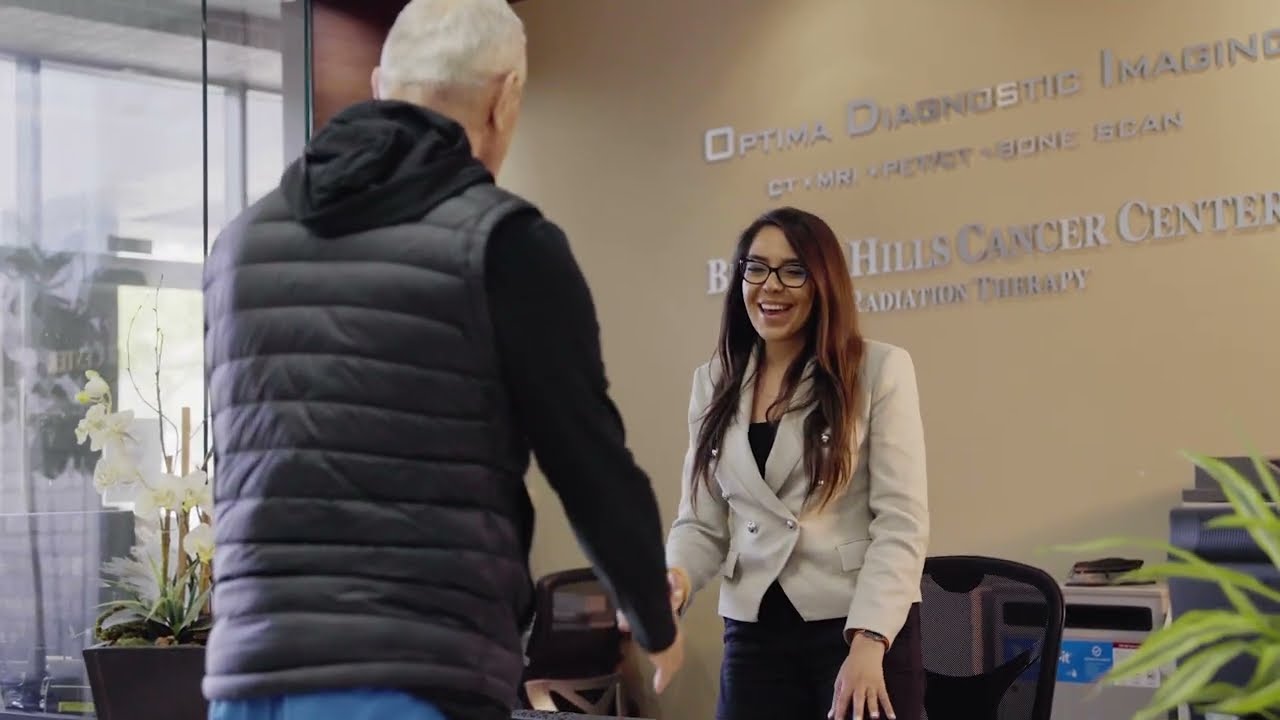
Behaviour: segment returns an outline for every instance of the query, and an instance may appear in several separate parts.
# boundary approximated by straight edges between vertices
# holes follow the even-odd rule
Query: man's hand
[[[684,637],[678,618],[676,624],[676,637],[672,644],[665,650],[648,655],[654,666],[653,688],[655,692],[661,694],[683,665],[684,657]]]
[[[676,637],[672,644],[664,650],[647,654],[655,669],[653,687],[656,693],[662,693],[683,664],[684,658],[684,640],[679,614],[688,597],[690,588],[687,575],[679,568],[671,568],[667,575],[672,613],[676,628]],[[630,624],[620,609],[616,614],[616,620],[619,628],[623,633],[630,632]]]
[[[678,626],[679,614],[687,601],[690,589],[688,577],[684,571],[678,568],[670,568],[667,574],[667,579],[669,587],[669,594],[672,610],[676,617]],[[620,630],[625,633],[631,632],[629,622],[620,609],[616,613],[616,621]]]

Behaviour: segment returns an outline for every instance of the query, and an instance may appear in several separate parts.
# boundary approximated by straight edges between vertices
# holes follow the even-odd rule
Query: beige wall
[[[990,553],[1040,565],[1061,576],[1071,559],[1036,552],[1044,545],[1116,533],[1164,536],[1168,508],[1192,477],[1178,450],[1234,454],[1252,444],[1279,452],[1280,403],[1274,397],[1280,342],[1263,316],[1280,306],[1278,226],[1204,233],[1132,246],[1119,239],[1115,216],[1126,199],[1171,204],[1227,195],[1280,191],[1279,58],[1103,89],[1098,53],[1106,47],[1127,59],[1280,27],[1280,7],[1273,0],[1104,2],[804,0],[538,0],[520,5],[532,40],[527,112],[504,182],[530,196],[567,229],[595,292],[610,375],[639,461],[650,471],[667,521],[676,507],[690,373],[711,351],[722,298],[707,295],[706,260],[728,254],[737,231],[763,209],[784,202],[818,212],[846,239],[951,236],[968,223],[1005,226],[1090,214],[1104,215],[1109,247],[975,264],[958,261],[932,271],[854,280],[863,292],[1086,268],[1086,289],[1056,296],[981,302],[971,284],[968,303],[862,317],[867,335],[908,347],[917,363],[926,424],[934,521],[932,553]],[[1071,69],[1082,73],[1075,96],[856,138],[844,134],[843,104],[861,96],[892,104]],[[1001,138],[1076,130],[1079,148],[1007,162],[974,154],[969,168],[905,179],[862,178],[853,189],[799,192],[773,202],[765,194],[766,180],[873,163],[945,148],[987,148]],[[690,612],[690,664],[663,704],[667,718],[710,718],[721,652],[713,587]],[[834,139],[808,148],[708,165],[701,157],[703,130],[730,124],[742,129],[793,127],[821,118]],[[553,494],[535,479],[535,500],[540,513],[533,568],[540,573],[583,562]],[[1182,111],[1183,129],[1119,143],[1095,143],[1092,128],[1098,121]]]

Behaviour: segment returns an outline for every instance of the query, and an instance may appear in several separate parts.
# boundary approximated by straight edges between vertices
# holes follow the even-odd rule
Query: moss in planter
[[[212,623],[211,617],[206,614],[178,639],[171,635],[169,628],[159,623],[145,620],[134,615],[132,619],[109,622],[119,614],[125,612],[133,613],[133,609],[125,604],[113,604],[106,607],[96,619],[94,627],[94,637],[101,644],[120,647],[168,647],[180,645],[206,645]]]
[[[149,647],[154,646],[152,642],[142,637],[134,636],[127,636],[110,644],[115,647]]]
[[[94,632],[94,637],[100,642],[113,645],[134,644],[133,640],[141,640],[147,636],[149,623],[143,619],[139,619],[117,622],[110,625],[104,624],[110,619],[128,607],[121,605],[110,605],[95,619]]]

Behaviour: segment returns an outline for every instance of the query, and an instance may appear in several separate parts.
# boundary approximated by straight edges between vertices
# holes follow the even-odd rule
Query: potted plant
[[[97,644],[83,651],[97,716],[102,720],[119,720],[162,716],[169,720],[203,720],[208,713],[200,685],[204,670],[204,643],[210,630],[213,541],[210,511],[212,507],[211,487],[204,467],[192,468],[190,408],[182,408],[178,447],[170,454],[164,444],[164,424],[178,428],[163,411],[158,386],[154,407],[161,427],[160,444],[161,458],[146,458],[136,434],[132,411],[115,409],[110,386],[96,371],[87,371],[85,386],[75,399],[88,407],[76,430],[77,440],[99,453],[92,479],[99,493],[131,491],[136,521],[136,543],[129,556],[112,559],[102,566],[104,580],[120,597],[104,605],[92,631]]]
[[[1135,581],[1193,580],[1217,584],[1232,607],[1187,611],[1167,626],[1152,633],[1134,654],[1114,666],[1101,682],[1114,682],[1162,671],[1176,661],[1176,671],[1166,674],[1148,706],[1135,716],[1134,720],[1154,720],[1185,704],[1199,711],[1246,718],[1280,718],[1280,616],[1258,609],[1257,600],[1280,605],[1280,591],[1245,573],[1212,564],[1190,552],[1162,542],[1113,538],[1076,546],[1072,550],[1099,550],[1138,545],[1166,551],[1171,560],[1142,567],[1124,578]],[[1273,565],[1280,569],[1280,518],[1268,502],[1280,502],[1280,485],[1269,462],[1255,455],[1252,463],[1265,494],[1244,474],[1221,460],[1201,455],[1188,455],[1189,459],[1212,476],[1221,487],[1229,503],[1230,512],[1206,522],[1206,528],[1244,528]],[[1215,679],[1224,666],[1245,655],[1256,659],[1256,670],[1244,686],[1234,686]]]

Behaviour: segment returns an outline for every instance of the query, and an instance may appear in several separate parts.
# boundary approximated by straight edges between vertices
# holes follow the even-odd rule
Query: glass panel
[[[250,90],[247,103],[248,193],[249,202],[255,202],[277,187],[284,167],[284,110],[282,94]]]
[[[11,58],[0,56],[0,245],[15,244],[16,240],[12,237],[16,232],[14,225],[17,202],[17,168],[15,155],[17,150],[17,140],[16,129],[18,110],[16,106],[16,64]]]
[[[224,86],[227,92],[225,214],[210,217],[208,244],[213,245],[226,223],[276,188],[290,154],[286,146],[286,127],[298,135],[309,110],[298,98],[307,96],[305,85],[309,82],[306,34],[307,3],[272,0],[230,0],[217,9],[210,2],[209,87]],[[217,18],[229,23],[230,39],[243,38],[241,42],[223,42]],[[286,109],[285,90],[292,94],[292,113]],[[210,425],[206,403],[204,426]],[[208,469],[214,471],[210,457]]]
[[[138,438],[151,470],[159,470],[162,444],[172,452],[183,429],[158,422],[156,381],[157,339],[162,338],[158,397],[167,415],[177,420],[183,407],[192,408],[193,462],[199,463],[205,445],[199,422],[205,408],[201,271],[209,242],[236,213],[275,187],[285,163],[285,105],[281,97],[284,37],[301,53],[305,12],[294,7],[282,16],[280,0],[0,0],[0,365],[0,698],[0,715],[7,711],[83,716],[92,712],[80,652],[92,642],[97,605],[113,597],[100,583],[102,562],[128,553],[136,535],[130,495],[110,491],[104,499],[94,487],[93,468],[100,454],[77,442],[75,428],[86,410],[73,399],[91,368],[111,384],[117,408],[135,413],[130,432]],[[306,122],[301,105],[292,126]]]
[[[197,420],[204,400],[202,295],[200,289],[122,285],[117,288],[117,327],[124,329],[117,337],[116,351],[121,362],[115,378],[106,377],[114,390],[117,409],[133,412],[136,419],[143,424],[145,436],[155,436],[159,427],[157,408],[163,409],[166,417],[180,422],[181,408],[191,408]],[[170,451],[179,445],[179,429],[164,425],[165,442]],[[163,456],[158,447],[152,447],[153,472],[164,472]],[[155,393],[157,368],[159,372],[160,396]],[[109,499],[125,501],[132,497],[108,495]],[[162,338],[162,345],[157,348],[157,338]],[[200,443],[195,439],[196,453]],[[161,360],[157,364],[157,350]]]
[[[226,153],[224,190],[226,211],[210,218],[210,243],[214,241],[226,222],[276,187],[284,166],[284,106],[282,95],[284,25],[280,0],[238,0],[232,3],[210,4],[210,22],[209,87],[225,86],[228,100],[223,113],[227,120],[223,123]],[[239,29],[225,38],[244,38],[243,42],[226,42],[221,33],[238,25]]]
[[[204,253],[204,158],[200,83],[123,73],[87,70],[45,63],[40,72],[42,180],[44,241],[51,248],[98,253],[115,252],[130,257],[200,263]],[[213,87],[208,94],[210,221],[222,223],[226,203],[221,201],[226,166],[224,93]]]

